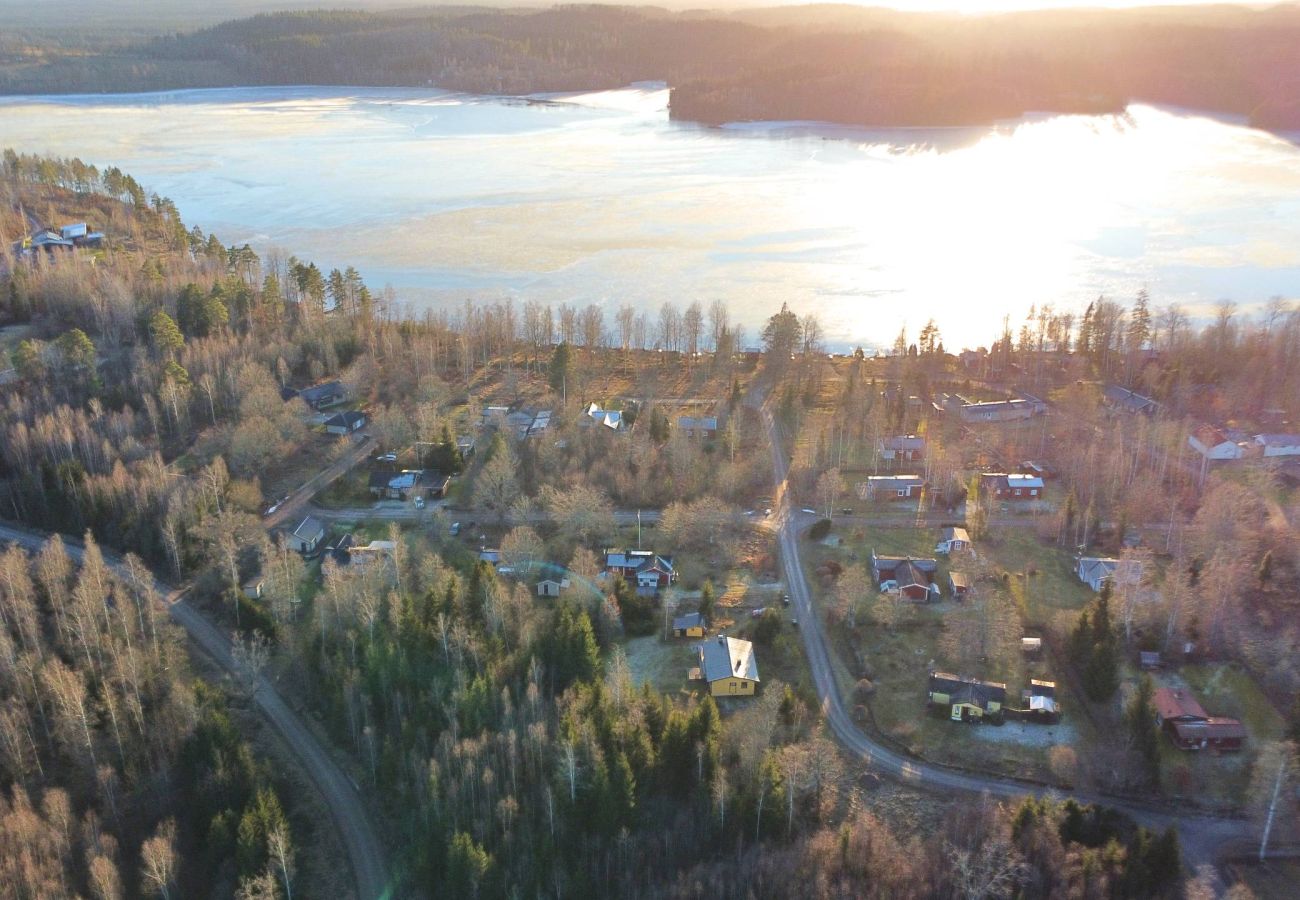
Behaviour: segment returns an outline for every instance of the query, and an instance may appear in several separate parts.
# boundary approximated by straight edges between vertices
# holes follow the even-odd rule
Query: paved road
[[[355,522],[360,520],[410,522],[424,521],[435,509],[441,509],[446,517],[451,520],[473,521],[483,524],[495,524],[497,520],[496,514],[487,510],[452,509],[435,503],[420,511],[409,503],[398,501],[381,501],[373,505],[328,509],[311,503],[300,507],[300,515],[309,514],[323,521],[340,521]],[[553,517],[546,510],[532,510],[525,516],[507,515],[504,523],[509,525],[545,523]],[[638,510],[614,510],[614,521],[621,526],[631,526],[637,524]],[[651,525],[659,522],[661,511],[654,509],[640,510],[640,519],[643,525]]]
[[[1177,824],[1186,861],[1191,865],[1215,861],[1231,850],[1238,852],[1249,843],[1250,831],[1246,822],[1237,818],[1182,812],[1169,807],[1078,792],[1064,792],[996,776],[967,773],[911,758],[873,739],[858,727],[846,709],[835,679],[822,623],[813,606],[800,555],[799,536],[802,522],[809,523],[816,518],[793,510],[787,492],[787,461],[771,411],[764,405],[761,412],[770,443],[774,476],[774,515],[782,567],[814,683],[829,730],[847,748],[878,773],[920,787],[950,793],[956,791],[1014,798],[1030,794],[1056,797],[1073,796],[1085,803],[1101,803],[1124,811],[1145,826],[1160,829]]]
[[[329,808],[350,860],[360,900],[374,900],[391,896],[383,845],[372,827],[357,789],[302,720],[282,699],[271,682],[259,675],[254,694],[254,701],[260,712],[281,736],[316,785]],[[241,679],[241,668],[232,656],[229,637],[183,600],[175,589],[155,576],[155,589],[172,617],[204,651],[230,675]],[[13,542],[34,551],[44,543],[48,535],[0,523],[0,541]],[[84,548],[77,542],[65,536],[64,541],[70,555],[80,560]],[[106,550],[103,554],[106,564],[120,572],[124,565],[120,559]]]

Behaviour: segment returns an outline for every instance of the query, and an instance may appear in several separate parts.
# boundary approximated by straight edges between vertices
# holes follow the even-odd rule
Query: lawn
[[[1228,662],[1182,666],[1176,672],[1160,673],[1154,680],[1158,686],[1187,687],[1210,715],[1237,718],[1245,725],[1248,735],[1246,747],[1242,752],[1222,754],[1180,751],[1167,740],[1161,741],[1161,773],[1163,790],[1170,796],[1196,799],[1208,804],[1236,806],[1242,803],[1250,783],[1251,767],[1259,748],[1264,744],[1281,738],[1285,727],[1284,720],[1247,672]]]

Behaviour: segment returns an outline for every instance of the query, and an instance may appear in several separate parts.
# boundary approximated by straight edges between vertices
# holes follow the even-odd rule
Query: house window
[[[1014,495],[1018,497],[1021,496],[1021,489],[1015,489],[1014,491]]]
[[[896,492],[898,497],[907,497],[908,489],[900,489]]]

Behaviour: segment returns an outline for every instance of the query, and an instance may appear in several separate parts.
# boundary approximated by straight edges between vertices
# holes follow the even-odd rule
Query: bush
[[[876,687],[872,681],[868,678],[862,678],[855,684],[855,696],[859,701],[864,701],[873,696],[876,691]]]
[[[808,535],[809,539],[814,541],[823,539],[828,535],[832,526],[831,520],[827,519],[821,519],[814,524],[809,530]]]

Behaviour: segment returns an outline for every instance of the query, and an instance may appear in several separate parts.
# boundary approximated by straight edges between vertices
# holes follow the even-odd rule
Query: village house
[[[1006,700],[1006,684],[960,677],[946,673],[933,671],[929,673],[928,690],[929,702],[932,706],[946,708],[952,721],[1000,721]]]
[[[1197,428],[1188,438],[1189,445],[1206,460],[1233,460],[1242,458],[1244,454],[1243,448],[1218,429],[1207,425],[1203,425]]]
[[[1025,658],[1036,659],[1041,656],[1042,648],[1042,641],[1041,637],[1031,636],[1022,636],[1020,643],[1020,647],[1021,653]]]
[[[467,435],[461,435],[456,438],[456,446],[462,460],[468,462],[474,455],[476,448],[476,440],[473,436]]]
[[[883,439],[879,442],[878,449],[881,459],[887,461],[918,461],[924,458],[926,442],[924,438],[916,435],[898,435]]]
[[[1193,696],[1184,689],[1161,687],[1154,692],[1152,699],[1157,726],[1166,732],[1174,746],[1184,750],[1196,750],[1207,749],[1231,751],[1241,749],[1246,737],[1246,731],[1241,722],[1235,719],[1209,716]]]
[[[330,381],[301,390],[297,395],[305,403],[314,410],[319,410],[345,401],[349,393],[340,381]]]
[[[964,572],[958,571],[950,571],[949,576],[949,594],[952,599],[958,601],[964,600],[971,592],[969,580],[968,576]]]
[[[477,558],[479,562],[484,562],[495,568],[499,566],[501,562],[501,553],[499,549],[493,548],[481,548]]]
[[[379,498],[406,500],[417,490],[420,484],[422,474],[420,470],[402,470],[398,472],[375,471],[370,474],[368,485],[371,494]]]
[[[700,417],[680,416],[677,421],[677,428],[688,438],[702,438],[709,439],[715,437],[719,428],[718,418],[713,416]]]
[[[644,596],[650,596],[674,582],[677,576],[672,563],[672,558],[659,555],[652,551],[639,550],[625,551],[606,550],[606,573],[611,576],[616,575],[635,585],[638,593]]]
[[[988,496],[1000,500],[1013,500],[1024,501],[1041,499],[1044,492],[1044,483],[1041,477],[1034,474],[982,473],[980,477],[981,486]]]
[[[1127,584],[1136,584],[1141,581],[1143,574],[1143,566],[1141,560],[1091,557],[1079,557],[1076,562],[1075,572],[1078,578],[1093,590],[1100,592],[1104,584],[1108,582],[1114,583],[1118,581]]]
[[[962,422],[969,424],[1025,420],[1047,412],[1047,404],[1039,398],[1023,393],[1019,398],[998,401],[978,402],[974,403],[963,401],[958,411]]]
[[[934,582],[934,577],[937,571],[937,561],[933,559],[918,559],[907,557],[893,557],[877,556],[872,548],[871,567],[872,573],[881,591],[896,590],[913,600],[923,601],[939,594],[939,587]]]
[[[1272,433],[1255,435],[1254,440],[1255,445],[1265,458],[1300,456],[1300,434],[1284,434]]]
[[[259,576],[248,580],[243,583],[242,588],[243,595],[249,599],[260,599],[263,595],[265,580]]]
[[[707,623],[702,613],[698,612],[694,612],[673,618],[672,623],[673,637],[704,637],[707,627]]]
[[[918,475],[897,475],[895,476],[869,476],[865,482],[859,483],[857,491],[860,498],[867,501],[884,500],[910,499],[920,496],[924,487],[924,479]]]
[[[563,579],[545,578],[538,582],[537,587],[537,595],[540,597],[557,598],[565,591],[569,589],[570,585],[569,579]]]
[[[325,430],[328,434],[343,436],[350,434],[365,426],[367,419],[363,412],[352,410],[338,413],[326,420],[324,424]]]
[[[286,545],[305,556],[310,556],[316,552],[320,543],[324,539],[326,531],[325,526],[314,517],[308,516],[301,521],[294,530],[286,536]]]
[[[955,526],[949,526],[942,529],[940,541],[936,544],[935,552],[939,554],[949,554],[969,550],[972,543],[966,528]]]
[[[720,635],[714,640],[708,640],[699,645],[698,668],[691,676],[706,681],[712,696],[751,696],[755,693],[759,680],[758,666],[752,642]]]
[[[1153,416],[1159,413],[1161,406],[1157,401],[1121,386],[1112,384],[1105,387],[1103,394],[1103,404],[1110,409],[1130,414],[1139,415]]]

